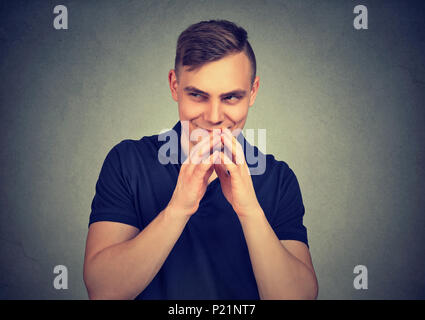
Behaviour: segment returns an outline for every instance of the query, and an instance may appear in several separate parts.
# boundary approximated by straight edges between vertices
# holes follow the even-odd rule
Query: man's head
[[[178,38],[174,70],[170,70],[168,78],[173,99],[178,103],[180,121],[188,120],[190,133],[195,129],[200,128],[209,130],[221,128],[227,128],[231,130],[242,129],[246,121],[249,107],[254,104],[259,84],[259,79],[256,75],[256,62],[254,53],[247,39],[247,34],[245,30],[228,21],[210,21],[203,21],[188,27]]]

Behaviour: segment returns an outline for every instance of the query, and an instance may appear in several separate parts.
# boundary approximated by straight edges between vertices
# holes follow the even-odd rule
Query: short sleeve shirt
[[[218,177],[209,184],[197,210],[188,221],[182,233],[159,271],[148,286],[135,299],[246,299],[255,300],[259,299],[259,294],[242,228],[237,215],[222,193]],[[89,225],[99,221],[111,221],[127,224],[142,230],[165,208],[170,200],[176,185],[181,165],[181,124],[179,120],[171,130],[178,135],[177,163],[171,162],[165,165],[159,160],[160,148],[167,142],[159,140],[159,135],[146,136],[138,140],[124,140],[113,147],[106,156],[99,175],[89,217]],[[267,154],[265,172],[251,176],[258,201],[268,221],[279,240],[299,240],[308,246],[307,231],[302,221],[305,211],[299,184],[294,173],[285,162],[276,160],[273,155]],[[257,147],[250,145],[241,132],[237,139],[244,147],[245,156],[249,146],[257,156],[261,152]],[[256,165],[247,164],[250,170]]]

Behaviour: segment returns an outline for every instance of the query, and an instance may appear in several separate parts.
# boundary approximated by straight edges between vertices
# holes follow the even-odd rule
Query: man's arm
[[[148,286],[160,269],[183,231],[186,224],[190,218],[197,210],[208,185],[208,180],[214,170],[213,163],[217,156],[217,151],[210,155],[210,151],[221,139],[208,134],[194,147],[181,167],[176,186],[168,206],[147,226],[136,236],[138,229],[128,225],[103,221],[95,222],[90,226],[87,241],[84,268],[84,279],[90,299],[133,299]],[[206,156],[208,161],[204,162]]]
[[[299,241],[280,241],[277,237],[267,220],[263,212],[260,207],[257,213],[244,217],[239,217],[247,244],[251,261],[259,292],[260,298],[269,300],[276,299],[316,299],[318,292],[318,286],[316,277],[307,246],[303,243]]]
[[[219,178],[223,194],[232,206],[240,221],[247,244],[252,265],[261,299],[313,299],[317,297],[318,287],[308,248],[299,241],[291,241],[284,244],[280,242],[269,223],[258,201],[248,166],[245,161],[236,161],[239,155],[243,155],[242,147],[236,138],[228,129],[224,129],[221,138],[227,150],[231,151],[231,159],[225,153],[220,152],[221,163],[215,166],[216,171]],[[226,174],[226,170],[231,174]]]
[[[90,226],[87,240],[84,267],[84,279],[90,299],[133,299],[146,288],[158,272],[181,234],[190,216],[173,215],[168,206],[141,232],[136,236],[138,229],[134,227],[120,223],[103,221],[94,223]]]

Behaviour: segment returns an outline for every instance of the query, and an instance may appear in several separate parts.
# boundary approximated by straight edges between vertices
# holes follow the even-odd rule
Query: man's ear
[[[253,84],[252,85],[250,93],[249,102],[249,107],[250,107],[254,104],[258,91],[260,78],[257,76],[256,76]]]
[[[176,74],[174,69],[172,69],[169,71],[168,78],[169,86],[170,88],[172,97],[174,101],[178,102],[178,95],[177,91],[178,85]]]

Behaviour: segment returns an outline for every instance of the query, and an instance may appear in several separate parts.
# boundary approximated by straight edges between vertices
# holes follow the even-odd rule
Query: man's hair
[[[190,25],[187,29],[182,32],[178,38],[177,45],[174,69],[178,78],[179,68],[183,66],[189,66],[188,71],[194,70],[200,67],[206,63],[218,60],[228,55],[241,52],[246,54],[251,64],[252,73],[251,84],[253,84],[256,74],[256,62],[255,55],[249,42],[246,30],[227,20],[209,20]]]

